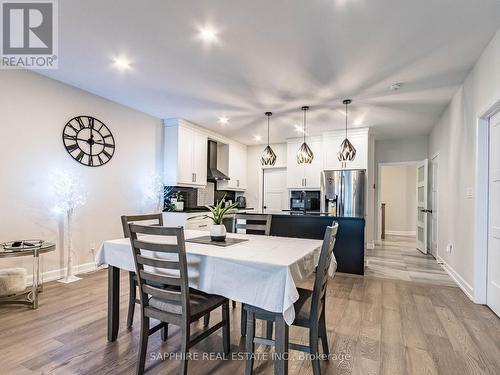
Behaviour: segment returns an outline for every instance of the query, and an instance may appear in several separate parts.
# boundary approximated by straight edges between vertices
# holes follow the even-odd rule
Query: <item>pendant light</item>
[[[270,117],[272,116],[272,112],[264,112],[267,117],[267,146],[264,150],[261,156],[261,164],[264,166],[275,165],[277,159],[276,155],[272,149],[269,144],[269,139]]]
[[[342,162],[353,161],[356,154],[356,150],[352,144],[347,137],[348,112],[348,105],[352,102],[350,99],[346,99],[342,102],[346,107],[345,114],[346,112],[345,118],[346,116],[345,125],[345,134],[346,132],[345,138],[341,144],[339,151],[337,155],[339,161]]]
[[[303,137],[303,142],[297,153],[296,159],[298,164],[311,164],[313,160],[314,156],[313,152],[307,144],[306,141],[306,113],[309,108],[308,106],[304,106],[301,108],[304,114]]]

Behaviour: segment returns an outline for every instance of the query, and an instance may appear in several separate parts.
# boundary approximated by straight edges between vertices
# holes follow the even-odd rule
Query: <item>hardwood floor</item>
[[[329,284],[327,303],[327,326],[332,359],[321,364],[322,374],[500,374],[500,320],[486,307],[473,304],[459,289],[404,281],[348,277],[337,275]],[[5,307],[0,308],[0,374],[132,374],[135,370],[139,328],[137,323],[131,332],[125,329],[127,298],[127,278],[123,274],[120,332],[117,341],[111,344],[106,341],[107,287],[107,274],[105,270],[83,276],[83,280],[74,284],[48,283],[41,296],[40,308],[34,311],[25,308]],[[238,354],[243,352],[243,342],[239,336],[239,308],[231,309],[232,327],[232,354],[236,358],[221,359],[222,347],[221,334],[215,335],[195,346],[191,352],[198,358],[189,363],[189,374],[243,374],[244,361],[238,359]],[[178,374],[178,361],[159,358],[179,349],[179,329],[170,326],[169,341],[161,343],[159,332],[151,337],[146,364],[147,374]],[[312,374],[310,363],[302,352],[291,351],[290,355],[289,374]],[[255,363],[255,374],[271,374],[273,370],[272,361],[261,359],[271,354],[270,349],[257,345],[257,352],[262,356]],[[307,332],[293,326],[290,333],[292,341],[306,343]],[[259,324],[257,332],[264,334],[264,327]],[[201,327],[201,322],[194,326]]]
[[[383,278],[418,282],[436,285],[456,287],[455,283],[444,270],[430,254],[426,255],[416,249],[416,241],[415,237],[400,236],[387,236],[387,239],[383,241],[381,245],[376,245],[374,250],[366,250],[365,264],[366,266],[365,275]]]

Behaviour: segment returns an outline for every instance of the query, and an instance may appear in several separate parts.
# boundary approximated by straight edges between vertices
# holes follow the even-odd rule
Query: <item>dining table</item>
[[[184,230],[186,254],[187,258],[189,286],[206,293],[213,294],[279,314],[275,330],[276,346],[275,373],[287,374],[288,328],[294,320],[295,316],[294,303],[300,298],[296,287],[313,273],[318,263],[322,240],[257,235],[241,233],[227,233],[228,239],[240,239],[236,243],[226,246],[197,240],[208,235],[208,231],[192,230]],[[135,271],[133,253],[129,237],[104,241],[96,255],[97,266],[108,265],[108,300],[107,339],[111,342],[117,339],[119,324],[120,270]],[[164,243],[172,241],[173,237],[165,237],[144,235],[142,240]],[[331,270],[336,270],[336,262],[333,256]],[[155,256],[162,256],[156,252]]]

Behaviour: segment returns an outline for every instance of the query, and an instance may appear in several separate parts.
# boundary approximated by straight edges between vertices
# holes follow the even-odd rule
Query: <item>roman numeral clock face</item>
[[[68,152],[75,160],[84,165],[94,167],[102,166],[111,160],[115,150],[115,145],[114,138],[108,127],[98,119],[90,116],[77,116],[66,123],[63,132],[63,142],[65,147]]]

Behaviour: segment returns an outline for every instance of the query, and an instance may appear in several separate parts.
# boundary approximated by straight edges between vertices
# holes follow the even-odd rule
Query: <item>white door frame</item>
[[[439,192],[440,186],[439,175],[440,171],[439,162],[439,152],[436,152],[430,159],[430,166],[434,165],[433,161],[437,158],[438,170],[438,177],[437,175],[438,183],[438,190],[436,194],[436,203],[431,199],[431,203],[430,207],[434,210],[434,204],[436,208],[436,212],[431,213],[436,215],[436,254],[435,258],[438,259],[439,253]],[[430,243],[429,249],[432,256],[432,236],[431,234]],[[434,174],[432,169],[432,175],[433,177],[432,184],[434,184]],[[431,232],[432,234],[432,217],[431,219]],[[431,192],[431,198],[432,196],[432,191]]]
[[[489,118],[498,111],[500,110],[500,92],[496,99],[482,111],[478,113],[476,127],[476,144],[475,167],[475,196],[474,221],[474,280],[473,299],[475,303],[482,304],[486,304],[487,300],[487,287],[488,227],[489,193],[489,168],[484,167],[489,165]]]
[[[375,215],[377,215],[377,224],[376,241],[377,245],[381,243],[381,230],[382,232],[381,223],[382,220],[381,215],[381,175],[382,167],[387,166],[408,166],[412,165],[416,166],[420,161],[406,161],[402,162],[379,162],[377,166],[377,172],[376,197],[376,210]]]

